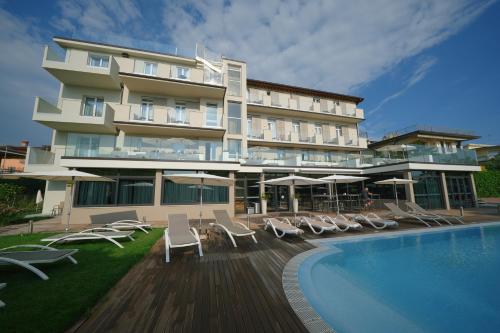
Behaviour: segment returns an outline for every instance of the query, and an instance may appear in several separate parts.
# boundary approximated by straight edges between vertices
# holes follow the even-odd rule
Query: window
[[[241,140],[228,139],[228,146],[229,156],[230,158],[239,159],[241,156]]]
[[[215,104],[207,104],[206,125],[206,126],[213,127],[217,127],[218,125],[218,120],[217,122],[218,114],[217,105]]]
[[[228,94],[231,96],[241,96],[241,67],[239,66],[228,65]]]
[[[153,100],[143,99],[141,103],[141,113],[138,120],[145,121],[153,121],[154,118],[153,113]]]
[[[144,74],[154,76],[156,76],[157,70],[157,64],[155,63],[149,62],[145,62],[144,67]]]
[[[96,67],[107,68],[109,65],[109,56],[107,55],[101,55],[93,54],[89,54],[88,60],[87,62],[88,66]]]
[[[200,189],[198,185],[182,184],[175,183],[165,178],[163,183],[162,204],[199,204],[200,200]],[[227,186],[212,186],[204,185],[203,190],[203,203],[229,203],[229,192]],[[166,170],[164,174],[195,173],[191,171],[173,170]],[[227,172],[212,172],[209,174],[214,174],[219,176],[228,177]]]
[[[267,126],[268,124],[268,128],[271,132],[272,138],[274,141],[277,137],[276,122],[276,120],[272,119],[268,119]]]
[[[241,104],[237,103],[233,103],[229,102],[228,105],[228,133],[231,134],[241,134]]]
[[[76,147],[76,156],[81,157],[93,157],[98,156],[100,141],[100,137],[93,135],[81,135],[77,136]]]
[[[247,116],[247,136],[251,138],[253,137],[253,121],[252,116]]]
[[[300,123],[297,121],[293,121],[292,124],[292,129],[294,133],[299,133],[300,131]]]
[[[180,79],[189,79],[189,68],[185,67],[177,67],[177,78]]]
[[[318,135],[322,135],[322,125],[318,123],[316,123],[315,126],[315,134]]]
[[[205,160],[210,161],[217,160],[217,150],[218,144],[214,142],[206,142],[205,145]]]
[[[103,115],[103,111],[104,101],[102,98],[92,97],[85,97],[83,109],[81,115],[83,116],[96,117],[100,117]]]
[[[313,103],[320,103],[320,98],[317,97],[313,97]]]
[[[178,123],[183,123],[181,124],[187,123],[187,115],[186,108],[185,104],[176,104],[175,111],[175,122]]]
[[[342,126],[338,125],[334,126],[336,127],[336,131],[337,137],[339,137],[343,136],[343,131]]]

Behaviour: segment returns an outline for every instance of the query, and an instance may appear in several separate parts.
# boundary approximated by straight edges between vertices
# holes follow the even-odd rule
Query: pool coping
[[[435,227],[427,229],[419,229],[381,232],[367,235],[359,235],[347,236],[339,238],[332,238],[309,240],[305,240],[315,246],[316,248],[298,254],[288,261],[284,268],[282,275],[282,284],[285,295],[291,307],[309,332],[314,333],[335,333],[335,330],[329,326],[309,303],[300,287],[299,278],[298,276],[300,267],[305,260],[311,256],[320,253],[329,251],[332,249],[323,245],[326,243],[330,244],[346,242],[356,240],[363,240],[377,238],[389,238],[404,235],[427,233],[440,232],[451,230],[456,230],[495,225],[500,225],[500,221],[487,222],[472,223],[464,225],[455,225],[451,226]]]

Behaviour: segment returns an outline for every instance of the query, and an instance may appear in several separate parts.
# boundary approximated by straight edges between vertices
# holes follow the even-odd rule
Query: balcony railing
[[[473,131],[460,129],[456,129],[444,127],[425,125],[413,125],[408,127],[388,133],[384,135],[384,139],[400,136],[406,134],[417,131],[421,131],[441,133],[453,135],[460,135],[475,136],[475,132]]]
[[[31,165],[53,165],[55,160],[55,155],[53,152],[36,148],[30,147],[27,155],[27,159],[26,164]]]

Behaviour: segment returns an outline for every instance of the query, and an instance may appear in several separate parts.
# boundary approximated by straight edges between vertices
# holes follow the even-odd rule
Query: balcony
[[[63,100],[64,110],[63,111],[40,97],[36,97],[33,114],[33,120],[39,123],[54,129],[62,131],[92,132],[95,133],[114,133],[116,130],[113,124],[114,114],[114,109],[108,104],[104,104],[104,109],[101,116],[86,116],[82,115],[81,103],[69,103],[65,105]]]
[[[364,113],[362,109],[356,108],[355,104],[324,99],[317,100],[310,96],[300,96],[286,93],[270,91],[270,92],[253,88],[250,88],[249,91],[247,101],[249,111],[255,111],[275,115],[306,117],[319,120],[338,120],[350,123],[356,123],[364,119]]]
[[[120,81],[118,77],[119,66],[113,56],[109,55],[108,61],[101,64],[104,67],[88,66],[90,53],[86,51],[76,50],[68,50],[64,58],[59,56],[55,51],[48,46],[45,46],[42,67],[57,79],[63,83],[69,85],[83,86],[95,88],[110,89],[120,89]]]
[[[149,110],[143,110],[139,104],[131,105],[114,105],[115,110],[114,125],[128,134],[147,135],[165,135],[175,137],[193,137],[216,138],[221,138],[225,135],[225,130],[222,126],[222,117],[219,113],[216,123],[212,124],[207,123],[206,114],[199,109],[187,109],[182,112],[177,112],[173,107],[159,106],[154,106]]]
[[[63,152],[60,149],[55,152],[44,150],[39,148],[29,147],[27,152],[24,171],[27,172],[43,171],[52,170],[60,170],[66,168],[60,167],[58,162]]]

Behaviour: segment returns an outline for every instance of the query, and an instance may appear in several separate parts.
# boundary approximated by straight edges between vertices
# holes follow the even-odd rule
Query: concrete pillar
[[[261,214],[262,212],[262,203],[263,201],[261,197],[265,192],[265,184],[263,182],[265,179],[264,173],[261,173],[259,177],[259,196],[261,205],[260,212]]]
[[[478,207],[478,198],[475,184],[474,177],[473,173],[471,171],[470,176],[471,187],[473,196],[474,207]]]
[[[162,174],[162,170],[156,170],[155,175],[155,182],[154,201],[154,205],[155,207],[159,207],[161,206],[162,188],[163,179]]]
[[[293,212],[293,201],[295,197],[295,187],[294,185],[290,185],[289,188],[289,210]],[[289,176],[294,176],[294,173],[289,173]]]
[[[235,184],[233,181],[233,184],[229,186],[229,190],[228,188],[229,194],[229,214],[234,217],[235,213]],[[234,171],[230,171],[232,172],[229,172],[229,178],[233,180],[234,182],[235,178],[235,174]]]
[[[406,185],[405,184],[405,188],[406,200],[411,202],[415,203],[415,198],[413,185],[414,184],[410,183]],[[410,180],[412,180],[412,176],[411,171],[409,171],[404,173],[404,178]]]
[[[442,192],[444,201],[444,205],[446,210],[450,210],[451,209],[449,199],[447,187],[446,176],[445,172],[440,172],[441,180]]]

